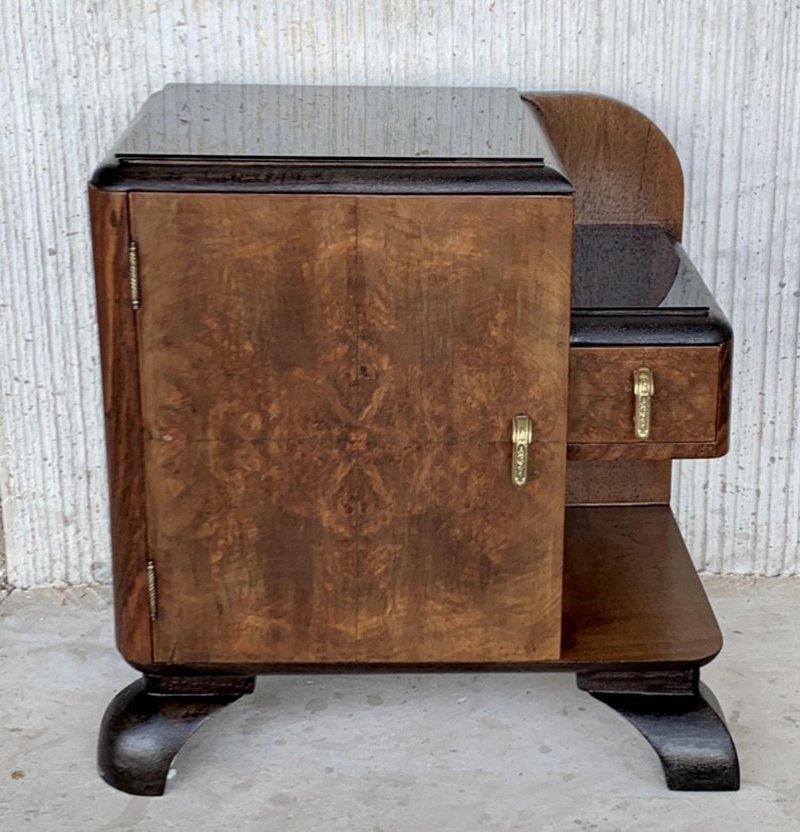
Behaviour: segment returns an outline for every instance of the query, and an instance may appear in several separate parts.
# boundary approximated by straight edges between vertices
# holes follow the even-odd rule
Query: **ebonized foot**
[[[617,672],[595,671],[577,673],[578,687],[615,710],[637,728],[658,754],[663,767],[668,787],[672,790],[703,791],[738,790],[740,783],[739,766],[736,750],[718,703],[712,692],[699,681],[699,670],[655,672]]]
[[[254,677],[170,677],[146,675],[119,693],[108,706],[101,725],[98,747],[98,765],[101,776],[110,785],[129,794],[153,796],[163,794],[169,769],[173,759],[189,737],[216,711],[254,690]]]

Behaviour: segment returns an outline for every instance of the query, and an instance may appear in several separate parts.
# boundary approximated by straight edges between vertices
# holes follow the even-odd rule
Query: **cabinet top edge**
[[[109,158],[95,170],[89,184],[98,189],[108,191],[238,192],[251,193],[430,195],[574,195],[574,187],[558,169],[542,165],[531,166],[525,162],[466,164],[455,162],[396,163],[390,160],[372,161],[368,163],[331,160],[304,161],[260,160],[216,160],[188,161],[184,159],[122,160]]]
[[[513,88],[485,87],[421,87],[197,84],[171,84],[149,97],[111,152],[118,159],[192,158],[197,159],[331,159],[458,160],[464,163],[497,160],[524,160],[533,165],[558,164],[536,110]]]

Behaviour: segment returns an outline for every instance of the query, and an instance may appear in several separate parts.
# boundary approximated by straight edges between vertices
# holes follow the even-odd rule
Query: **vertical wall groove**
[[[678,148],[687,181],[685,244],[735,325],[736,335],[732,452],[726,459],[678,464],[674,505],[699,567],[712,571],[796,574],[800,552],[799,341],[800,311],[800,8],[789,0],[730,0],[598,3],[591,0],[477,0],[407,3],[337,4],[324,0],[264,4],[178,0],[84,3],[73,0],[9,0],[4,6],[0,68],[5,85],[0,151],[6,175],[0,217],[3,292],[0,298],[0,485],[10,582],[19,585],[108,579],[109,562],[98,357],[85,188],[90,171],[148,94],[171,81],[223,82],[512,85],[524,89],[578,89],[608,94],[630,102],[658,123]]]

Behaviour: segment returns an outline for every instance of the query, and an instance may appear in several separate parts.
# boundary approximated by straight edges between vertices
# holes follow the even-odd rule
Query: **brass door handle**
[[[511,477],[514,485],[520,487],[526,484],[528,476],[528,468],[529,448],[533,437],[532,420],[526,414],[518,414],[513,417],[512,424],[512,442],[513,446],[512,457]]]
[[[636,438],[642,440],[649,439],[650,431],[652,404],[652,398],[655,391],[653,373],[649,368],[643,367],[633,370],[633,388],[635,400],[634,419],[634,433]]]

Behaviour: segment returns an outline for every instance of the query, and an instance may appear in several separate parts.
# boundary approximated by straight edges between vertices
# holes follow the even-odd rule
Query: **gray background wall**
[[[3,175],[0,240],[0,487],[9,581],[16,586],[109,579],[103,436],[85,184],[92,168],[149,93],[172,81],[221,82],[509,85],[524,89],[596,91],[616,96],[638,107],[664,130],[682,156],[687,184],[685,245],[732,319],[737,335],[732,453],[724,460],[678,464],[675,508],[699,567],[716,572],[797,573],[800,502],[798,343],[800,296],[800,5],[789,0],[617,0],[568,0],[335,3],[330,0],[275,2],[156,0],[77,2],[70,0],[2,0],[0,157]]]

